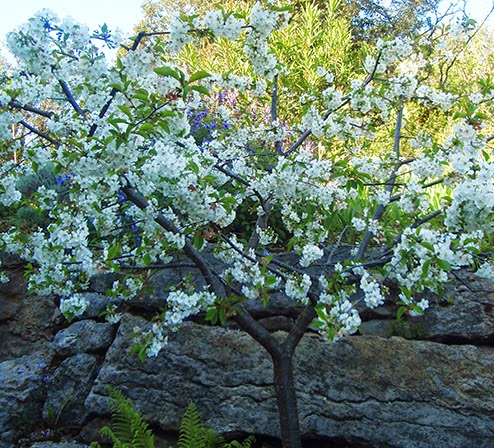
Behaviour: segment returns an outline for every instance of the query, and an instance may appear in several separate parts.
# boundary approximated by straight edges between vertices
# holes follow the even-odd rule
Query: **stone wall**
[[[272,370],[269,357],[251,338],[234,328],[220,328],[189,322],[179,331],[170,335],[168,346],[157,357],[141,361],[130,352],[132,327],[149,325],[139,315],[157,308],[164,298],[156,294],[143,301],[130,302],[121,323],[112,325],[97,317],[109,301],[102,293],[113,279],[95,279],[90,297],[92,305],[85,315],[68,325],[51,299],[26,295],[20,266],[12,261],[10,265],[11,282],[0,286],[0,446],[7,448],[76,448],[97,439],[99,428],[108,422],[109,410],[105,387],[109,385],[119,389],[130,398],[156,432],[162,447],[175,434],[188,403],[195,403],[208,426],[230,434],[252,433],[266,446],[275,446],[279,431],[275,400],[272,388]],[[431,295],[431,308],[424,317],[395,322],[395,307],[390,303],[374,312],[365,314],[361,334],[329,344],[316,334],[307,333],[296,350],[296,378],[301,424],[306,446],[436,448],[492,448],[494,444],[494,287],[467,272],[461,272],[447,290],[448,301],[439,301]],[[265,325],[282,334],[284,323],[298,311],[288,307],[284,297],[274,297],[272,313],[254,305],[251,311],[264,319]],[[183,267],[161,272],[157,281],[164,285],[175,283],[190,267]],[[275,317],[281,309],[286,311],[283,317]]]

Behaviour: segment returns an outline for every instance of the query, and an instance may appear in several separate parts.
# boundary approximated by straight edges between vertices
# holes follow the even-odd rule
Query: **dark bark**
[[[281,356],[272,357],[274,370],[274,385],[277,401],[280,421],[281,437],[283,448],[302,448],[301,436],[295,386],[293,372],[293,363],[292,356],[284,352]]]
[[[273,383],[277,400],[280,423],[281,439],[283,448],[301,448],[302,445],[293,368],[293,354],[308,326],[315,316],[314,308],[308,306],[294,323],[292,329],[283,342],[266,330],[244,310],[236,315],[235,319],[241,328],[266,349],[270,355],[273,363],[274,374]]]

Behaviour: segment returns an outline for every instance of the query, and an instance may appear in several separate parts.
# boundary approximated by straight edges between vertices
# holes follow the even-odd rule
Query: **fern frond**
[[[113,444],[113,448],[154,448],[154,436],[147,423],[144,422],[139,412],[134,409],[131,400],[123,395],[120,391],[112,388],[108,388],[110,399],[110,406],[112,413],[112,421],[111,428],[105,427],[101,430],[101,434],[109,438]]]
[[[177,448],[252,448],[255,441],[254,436],[248,436],[242,443],[235,441],[227,443],[224,438],[212,429],[206,429],[194,404],[190,403],[182,419],[180,428]]]
[[[255,442],[255,437],[251,435],[250,435],[242,442],[235,441],[235,440],[229,443],[224,445],[225,448],[252,448],[252,447]]]
[[[196,406],[191,402],[188,406],[186,411],[183,416],[179,432],[178,448],[206,448],[206,431],[199,414]]]
[[[208,429],[206,432],[205,437],[206,447],[209,448],[224,448],[226,444],[225,439],[215,431],[212,429]]]

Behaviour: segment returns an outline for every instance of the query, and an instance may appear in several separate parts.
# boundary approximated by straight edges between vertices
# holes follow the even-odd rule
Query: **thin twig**
[[[140,32],[135,38],[132,47],[128,47],[124,45],[121,45],[121,47],[128,51],[135,51],[144,37],[148,37],[162,35],[168,35],[171,33],[168,31],[165,31],[161,32]]]
[[[279,89],[278,88],[278,75],[275,75],[273,80],[271,100],[271,122],[277,122],[277,115],[278,93]],[[283,144],[281,140],[277,140],[275,143],[275,150],[277,154],[282,155],[283,153]]]
[[[431,182],[422,186],[422,189],[425,189],[439,184],[444,183],[445,178],[441,178]],[[399,200],[400,200],[403,195],[404,194],[400,194],[390,197],[389,202],[395,202]]]
[[[304,131],[297,141],[285,152],[282,154],[285,156],[289,155],[299,148],[304,142],[312,133],[312,129],[308,129]],[[342,98],[341,104],[337,107],[333,109],[328,110],[323,117],[323,121],[328,120],[329,116],[337,111],[349,103],[352,95],[348,94]],[[380,52],[377,57],[372,71],[363,82],[360,88],[363,88],[369,84],[374,78],[381,56]]]

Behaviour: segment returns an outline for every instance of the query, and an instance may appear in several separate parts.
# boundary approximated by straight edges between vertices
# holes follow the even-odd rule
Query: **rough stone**
[[[45,441],[43,442],[37,442],[31,445],[30,448],[84,448],[88,446],[75,441],[67,442],[57,442]]]
[[[116,299],[106,295],[94,292],[87,292],[82,294],[84,298],[89,304],[89,306],[81,316],[76,316],[73,321],[78,321],[88,319],[99,319],[100,314],[106,310],[108,305],[112,304],[118,306],[123,300]]]
[[[444,299],[440,300],[430,293],[425,296],[430,301],[431,306],[422,317],[408,320],[410,330],[415,338],[436,340],[440,342],[445,341],[479,343],[494,343],[494,286],[491,282],[481,279],[474,274],[467,271],[461,271],[457,274],[458,280],[446,285]]]
[[[40,435],[50,418],[57,417],[57,431],[72,440],[74,425],[79,425],[77,440],[91,441],[102,424],[108,424],[109,408],[104,389],[107,384],[115,387],[131,398],[146,420],[163,436],[177,430],[188,403],[195,402],[207,425],[223,432],[252,433],[272,439],[279,436],[277,409],[272,386],[272,366],[268,355],[252,339],[234,328],[216,328],[190,323],[169,336],[169,343],[157,357],[141,361],[129,352],[133,325],[149,326],[147,322],[131,313],[149,316],[163,305],[168,290],[189,275],[201,286],[200,276],[189,262],[177,259],[173,267],[153,275],[154,292],[121,304],[122,311],[127,311],[120,325],[101,323],[98,316],[113,299],[103,294],[115,278],[102,276],[93,282],[94,291],[85,293],[91,307],[69,327],[60,313],[51,299],[26,295],[21,266],[17,260],[8,261],[10,282],[0,286],[0,448],[23,448],[36,440],[50,448],[75,448],[81,445],[59,446]],[[424,295],[432,304],[423,317],[394,321],[396,305],[391,297],[383,307],[363,313],[362,336],[349,337],[331,345],[314,334],[306,334],[297,349],[295,359],[300,418],[305,440],[314,440],[321,446],[332,443],[339,447],[392,448],[494,448],[494,316],[494,286],[466,271],[454,273],[459,279],[446,287],[446,301],[431,294]],[[273,293],[269,308],[260,303],[246,303],[249,310],[270,331],[284,330],[300,310],[280,293]],[[37,426],[33,433],[26,436],[31,426]]]
[[[451,346],[427,341],[409,341],[402,338],[351,337],[330,345],[317,335],[306,335],[297,349],[295,359],[300,419],[305,438],[314,438],[365,441],[371,446],[436,448],[440,440],[443,447],[461,447],[492,448],[494,444],[494,376],[494,351],[493,347]],[[129,354],[130,341],[129,335],[134,325],[146,325],[142,320],[129,316],[124,319],[86,403],[88,410],[96,414],[108,414],[108,404],[103,391],[107,384],[120,389],[131,398],[147,420],[159,424],[163,429],[176,430],[188,402],[195,402],[208,425],[223,431],[244,431],[275,437],[279,436],[278,417],[272,387],[272,368],[267,353],[242,332],[190,324],[170,336],[169,344],[158,357],[141,361]]]
[[[10,281],[4,284],[0,283],[0,361],[31,354],[39,350],[46,349],[46,345],[53,337],[54,328],[60,321],[60,313],[52,298],[26,294],[26,286],[21,272],[10,273]]]
[[[61,356],[72,356],[79,353],[95,353],[107,350],[111,344],[115,333],[113,325],[106,323],[100,323],[90,320],[82,320],[73,324],[57,333],[53,341],[53,347],[56,353]]]
[[[50,425],[57,426],[65,426],[82,425],[87,417],[87,412],[84,405],[85,400],[93,384],[98,366],[97,358],[90,354],[80,353],[63,361],[47,382],[47,394],[43,410],[43,417]]]
[[[368,441],[372,446],[409,447],[494,447],[494,397],[491,392],[494,385],[494,378],[491,373],[494,366],[494,351],[491,347],[453,346],[423,341],[410,341],[397,337],[386,339],[371,337],[352,337],[331,345],[321,345],[317,337],[307,336],[297,349],[297,375],[299,383],[300,414],[302,427],[306,433]]]
[[[16,442],[20,432],[29,430],[29,425],[40,420],[44,394],[44,383],[51,357],[46,354],[35,354],[0,362],[0,445],[4,448],[16,448]]]
[[[157,423],[165,430],[176,430],[179,426],[181,418],[189,402],[195,402],[203,416],[215,416],[214,428],[222,431],[239,430],[238,417],[243,420],[242,429],[248,432],[267,418],[271,418],[277,406],[272,392],[272,375],[268,355],[244,333],[232,330],[189,324],[169,336],[169,343],[158,357],[140,361],[136,355],[130,355],[129,350],[132,344],[130,336],[135,325],[146,327],[145,320],[131,316],[125,316],[121,323],[116,339],[107,353],[106,360],[99,373],[94,387],[86,401],[86,409],[94,414],[106,415],[109,409],[105,391],[106,385],[113,385],[132,399],[147,421]]]

